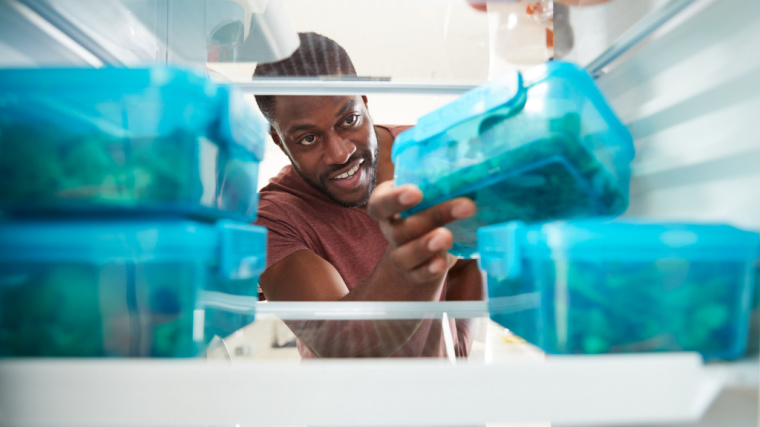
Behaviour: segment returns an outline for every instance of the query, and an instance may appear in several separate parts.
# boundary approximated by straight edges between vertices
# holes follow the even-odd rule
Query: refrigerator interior
[[[511,62],[502,42],[510,30],[500,16],[502,4],[480,12],[464,0],[15,0],[0,3],[0,67],[80,67],[174,65],[196,69],[217,81],[239,86],[247,102],[256,107],[250,82],[257,61],[245,47],[246,38],[260,37],[254,24],[271,25],[272,35],[262,56],[287,56],[295,31],[315,31],[332,38],[346,48],[368,90],[369,111],[376,124],[413,124],[421,116],[456,99],[461,93],[514,68],[527,69],[531,64]],[[634,138],[636,154],[632,169],[630,201],[626,216],[690,222],[723,223],[760,232],[760,139],[754,125],[760,115],[760,2],[751,0],[613,0],[599,5],[569,8],[566,30],[572,33],[572,47],[562,58],[593,69],[596,82]],[[522,402],[508,421],[541,421],[540,391],[509,362],[527,363],[526,372],[540,376],[539,385],[557,388],[582,378],[594,387],[563,404],[560,392],[547,397],[552,419],[560,425],[621,425],[678,422],[696,425],[724,425],[729,418],[741,425],[757,425],[757,357],[727,375],[719,364],[706,374],[697,358],[631,360],[589,359],[586,365],[562,365],[549,371],[532,370],[547,357],[488,320],[485,305],[433,309],[436,323],[460,309],[473,323],[475,340],[471,357],[458,366],[501,363],[498,379],[519,377],[514,386],[500,384],[492,389]],[[273,376],[252,370],[235,383],[230,372],[213,369],[243,362],[282,362],[296,366],[300,360],[293,333],[283,321],[291,307],[262,304],[253,324],[212,343],[206,355],[213,366],[193,379],[213,384],[188,400],[154,413],[132,413],[134,425],[197,424],[193,405],[201,405],[214,386],[236,384],[221,394],[229,403],[209,416],[235,425],[235,416],[254,416],[242,404],[236,390],[247,393],[259,379],[285,400],[287,388]],[[60,415],[70,425],[117,425],[107,411],[129,417],[129,410],[109,403],[90,417],[82,416],[83,406],[35,412],[36,404],[60,402],[60,388],[39,395],[46,368],[55,373],[54,381],[62,383],[70,375],[92,375],[87,366],[43,366],[17,361],[1,366],[0,411],[25,426],[50,425]],[[116,379],[146,382],[169,394],[168,383],[189,374],[160,364],[141,372],[114,365],[104,378],[90,380],[79,396],[82,402],[112,388]],[[636,366],[631,375],[619,374],[609,405],[583,405],[583,398],[606,396],[604,372],[594,370],[598,361],[613,368],[629,363]],[[259,189],[290,161],[269,139],[259,174]],[[299,375],[313,382],[298,395],[301,399],[336,372],[337,364],[316,369],[282,375],[291,380]],[[414,373],[414,365],[392,374],[386,365],[361,368],[388,393],[383,374],[397,380]],[[304,414],[317,415],[323,424],[360,422],[362,406],[341,420],[315,403]],[[677,15],[652,32],[641,30],[640,24],[660,10],[680,5]],[[430,419],[394,418],[393,414],[377,414],[383,422],[422,425]],[[634,31],[644,34],[640,42],[622,49],[619,38]],[[717,396],[716,414],[704,413],[726,383],[732,393]],[[280,406],[262,410],[266,421],[275,422]],[[599,56],[620,47],[620,56],[598,63]],[[296,413],[283,418],[291,424],[310,422]],[[123,393],[125,398],[139,398],[140,383]],[[655,380],[661,375],[663,389],[647,388],[646,382]],[[473,378],[486,378],[490,373],[473,366]],[[447,371],[420,372],[423,381]],[[398,83],[405,89],[383,89],[382,83]],[[351,376],[342,374],[336,381],[351,385]],[[409,390],[437,393],[418,384]],[[472,405],[499,405],[496,398]],[[464,375],[456,377],[460,387],[468,387]],[[155,372],[166,382],[149,383]],[[171,416],[185,410],[182,420]],[[43,379],[29,384],[28,378]]]

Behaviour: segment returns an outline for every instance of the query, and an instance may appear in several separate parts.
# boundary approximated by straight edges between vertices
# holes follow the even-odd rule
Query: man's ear
[[[274,127],[270,125],[269,133],[272,139],[277,146],[286,154],[284,146],[277,132],[274,128]]]

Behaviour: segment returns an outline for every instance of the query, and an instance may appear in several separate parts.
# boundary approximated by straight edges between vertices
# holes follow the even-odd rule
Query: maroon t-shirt
[[[300,250],[310,250],[333,265],[343,279],[348,289],[352,290],[371,273],[389,244],[379,228],[379,223],[371,218],[364,208],[346,208],[334,202],[304,181],[291,165],[286,165],[260,192],[257,224],[268,228],[267,259],[267,268]],[[409,341],[392,355],[398,357],[434,357],[446,355],[440,321],[428,320],[413,334]],[[469,349],[469,332],[464,324],[451,320],[451,325],[456,355],[465,356]],[[395,137],[410,126],[384,127]],[[314,357],[300,342],[299,347],[302,357]],[[438,300],[445,300],[445,287]]]

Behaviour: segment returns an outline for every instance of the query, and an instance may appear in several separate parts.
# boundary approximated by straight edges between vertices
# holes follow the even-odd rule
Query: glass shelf
[[[267,90],[266,85],[248,84],[258,61],[286,56],[293,50],[295,31],[315,31],[334,39],[346,48],[360,76],[386,81],[364,85],[354,84],[319,83],[313,93],[335,90],[341,93],[361,89],[370,92],[455,94],[489,80],[511,68],[529,68],[530,62],[508,62],[513,55],[502,42],[513,29],[505,20],[506,6],[494,3],[485,11],[477,10],[464,0],[234,0],[14,0],[2,6],[19,23],[0,30],[0,40],[9,52],[23,47],[25,58],[7,54],[0,66],[40,65],[141,66],[158,63],[166,63],[197,68],[219,80],[240,83],[251,93]],[[557,25],[555,38],[567,38],[564,58],[587,66],[594,75],[610,62],[634,47],[697,0],[641,0],[634,3],[615,1],[594,6],[562,8],[567,18]],[[45,33],[52,43],[25,43]],[[288,93],[301,88],[272,85]],[[531,32],[520,35],[525,43],[532,43]],[[546,56],[533,60],[534,65],[552,56],[549,49]],[[56,46],[62,55],[50,55],[50,46]],[[266,38],[257,32],[269,32]]]

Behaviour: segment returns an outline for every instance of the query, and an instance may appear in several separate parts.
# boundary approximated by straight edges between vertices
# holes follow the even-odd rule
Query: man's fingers
[[[426,283],[432,280],[441,280],[447,271],[447,262],[446,260],[447,254],[445,252],[437,254],[425,263],[412,270],[407,272],[407,277],[409,281],[420,283]]]
[[[404,270],[413,270],[429,262],[436,256],[449,250],[453,243],[453,237],[450,231],[444,228],[438,228],[417,239],[411,241],[397,248],[392,254],[394,264]]]
[[[406,210],[418,204],[422,199],[422,193],[416,186],[407,184],[395,188],[390,180],[380,184],[375,188],[370,196],[367,208],[368,214],[374,219],[378,221],[390,221],[399,212]]]
[[[456,198],[431,207],[425,210],[400,221],[396,221],[391,224],[390,230],[384,231],[390,234],[390,238],[398,245],[402,245],[423,235],[435,229],[443,226],[457,220],[468,218],[475,214],[476,209],[473,201],[467,198]]]

